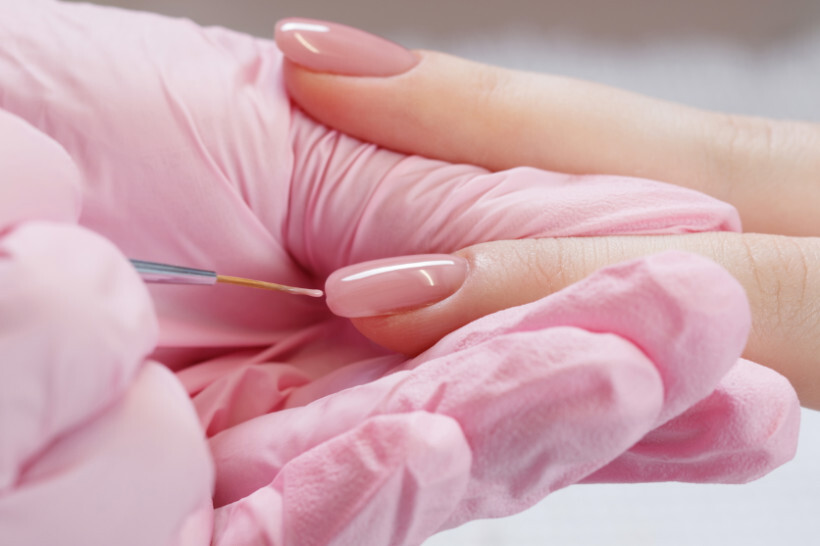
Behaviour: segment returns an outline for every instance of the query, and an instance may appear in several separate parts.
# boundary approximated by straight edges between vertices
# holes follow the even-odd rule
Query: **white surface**
[[[694,0],[671,2],[660,0],[578,0],[570,3],[551,0],[480,2],[353,0],[344,2],[313,0],[115,0],[108,2],[189,17],[203,24],[218,24],[269,37],[276,18],[293,15],[327,18],[363,27],[414,47],[437,49],[504,66],[564,74],[589,79],[701,107],[748,114],[820,121],[820,1],[814,0]],[[522,514],[504,519],[474,522],[431,538],[424,546],[462,545],[523,546],[539,544],[583,545],[744,546],[782,545],[797,546],[820,545],[820,413],[805,411],[797,459],[762,479],[744,486],[714,486],[675,484],[576,486],[560,491]]]

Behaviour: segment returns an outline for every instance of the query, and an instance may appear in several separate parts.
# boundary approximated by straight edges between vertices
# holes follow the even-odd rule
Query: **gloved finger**
[[[317,124],[299,112],[295,112],[292,139],[294,147],[294,179],[300,182],[291,186],[291,212],[286,237],[296,259],[323,277],[344,265],[396,255],[454,251],[480,242],[507,239],[625,234],[673,234],[741,229],[735,210],[725,204],[690,190],[640,179],[603,176],[573,176],[523,168],[493,174],[473,166],[449,164],[417,157],[409,157],[366,144]]]
[[[449,417],[418,411],[406,414],[375,416],[295,457],[284,466],[270,483],[248,495],[216,510],[214,544],[338,545],[355,544],[364,546],[419,544],[439,529],[461,499],[468,481],[471,456],[469,446],[458,424]]]
[[[445,515],[449,526],[472,518],[508,515],[531,505],[551,491],[570,484],[600,468],[639,440],[656,422],[663,403],[663,383],[654,365],[633,345],[614,335],[591,333],[569,327],[534,331],[521,323],[518,332],[495,336],[458,352],[426,361],[411,371],[397,372],[374,382],[326,396],[308,405],[262,416],[224,431],[211,439],[211,448],[218,470],[215,497],[216,506],[233,502],[263,490],[295,459],[373,417],[425,411],[450,417],[458,423],[472,450],[472,461],[464,466],[471,479],[458,507]]]
[[[393,260],[388,267],[382,262],[361,264],[335,272],[327,281],[328,304],[334,312],[353,317],[374,316],[356,319],[355,324],[367,337],[389,348],[408,354],[415,354],[430,346],[447,333],[474,319],[500,309],[535,300],[578,281],[603,266],[669,249],[679,249],[703,255],[722,265],[740,282],[750,303],[752,319],[752,333],[743,354],[747,358],[773,368],[791,380],[805,406],[820,407],[820,324],[815,320],[820,309],[820,239],[751,234],[708,233],[661,237],[570,238],[496,242],[478,245],[457,253],[456,257],[408,257]],[[695,290],[693,285],[681,290]]]
[[[132,267],[111,244],[97,235],[77,226],[27,221],[0,239],[0,351],[0,417],[0,489],[15,486],[28,464],[54,441],[97,416],[122,396],[156,341],[157,326],[151,302],[143,284]]]
[[[352,28],[321,21],[286,19],[277,24],[276,41],[289,60],[285,66],[286,83],[292,98],[316,120],[353,136],[397,151],[500,170],[522,165],[576,174],[602,173],[653,178],[703,191],[737,206],[746,227],[752,231],[798,235],[819,235],[813,204],[820,200],[820,186],[815,183],[820,161],[814,152],[820,144],[820,125],[771,120],[712,113],[597,84],[559,76],[512,71],[429,51],[409,52],[402,47]]]
[[[0,534],[6,544],[32,545],[63,544],[142,546],[148,544],[207,544],[210,536],[210,516],[202,517],[202,505],[209,502],[213,468],[201,430],[186,394],[171,373],[160,365],[151,363],[142,367],[127,390],[89,420],[59,436],[29,461],[25,470],[10,487],[4,487],[0,500]],[[91,357],[73,362],[76,366],[94,363]],[[180,542],[186,538],[205,538],[199,542]],[[199,517],[195,522],[186,521],[192,514]]]
[[[585,483],[620,483],[629,482],[678,481],[702,483],[743,483],[759,478],[773,468],[792,459],[796,451],[799,432],[800,416],[794,390],[785,378],[768,368],[741,359],[724,377],[713,392],[679,416],[652,431],[612,463],[584,479]]]
[[[652,257],[607,269],[553,296],[478,319],[453,333],[401,370],[378,380],[323,397],[306,406],[259,417],[212,437],[211,445],[219,470],[216,494],[220,504],[233,502],[268,484],[292,459],[372,416],[423,410],[450,416],[459,423],[473,450],[470,486],[462,504],[451,517],[451,524],[475,517],[508,514],[537,501],[552,490],[573,483],[613,460],[647,433],[707,396],[739,357],[748,329],[748,310],[741,290],[727,273],[709,261],[687,255],[673,254]],[[772,457],[771,465],[784,462]]]
[[[20,222],[33,219],[72,222],[76,222],[80,211],[80,195],[81,189],[79,172],[65,150],[53,140],[18,117],[0,109],[0,164],[3,174],[3,182],[0,186],[0,232]]]

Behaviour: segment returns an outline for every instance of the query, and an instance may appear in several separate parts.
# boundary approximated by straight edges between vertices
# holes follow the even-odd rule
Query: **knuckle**
[[[572,252],[568,240],[558,238],[538,240],[529,258],[529,268],[538,280],[538,284],[543,288],[545,294],[551,294],[562,289],[576,281],[575,267],[577,266],[578,255]]]
[[[726,158],[735,164],[741,164],[752,154],[758,156],[762,153],[770,154],[774,147],[775,137],[775,129],[772,121],[768,119],[744,117],[731,114],[721,114],[718,118],[719,122],[717,134]]]
[[[555,270],[554,265],[549,259],[545,259],[546,255],[550,255],[554,254],[555,246],[555,241],[543,239],[542,240],[524,243],[515,245],[515,255],[516,261],[522,265],[524,270],[534,286],[541,287],[548,291],[550,286],[555,283]]]
[[[492,68],[477,70],[474,83],[480,102],[487,107],[486,111],[492,111],[494,106],[500,102],[504,101],[510,89],[508,82],[509,78],[504,70]]]
[[[502,269],[504,272],[502,282],[511,289],[510,293],[516,293],[517,303],[523,303],[535,300],[558,291],[568,284],[566,280],[567,257],[561,239],[537,239],[535,240],[518,240],[507,246],[507,251]]]
[[[766,119],[746,117],[730,114],[715,114],[716,123],[711,127],[713,137],[705,142],[716,142],[717,146],[711,147],[711,154],[719,178],[725,182],[727,195],[731,195],[735,190],[739,189],[749,175],[748,169],[752,163],[750,158],[756,158],[759,164],[761,158],[765,161],[773,155],[776,144],[776,132],[774,122]]]
[[[745,258],[749,264],[755,294],[750,294],[750,299],[760,298],[757,306],[764,315],[762,324],[766,325],[767,329],[802,328],[812,325],[816,322],[817,307],[816,280],[812,280],[816,274],[809,265],[816,261],[804,243],[796,239],[782,236],[748,234],[742,237]]]

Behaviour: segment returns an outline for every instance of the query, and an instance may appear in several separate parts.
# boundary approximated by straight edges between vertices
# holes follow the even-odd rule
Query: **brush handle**
[[[179,284],[212,285],[217,282],[217,273],[213,271],[192,268],[147,261],[130,259],[131,262],[144,281],[152,283]]]

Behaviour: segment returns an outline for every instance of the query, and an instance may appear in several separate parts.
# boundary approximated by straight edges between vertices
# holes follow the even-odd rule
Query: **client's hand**
[[[230,287],[151,287],[160,332],[153,357],[175,370],[193,403],[173,394],[173,378],[142,358],[152,342],[150,312],[132,332],[141,343],[130,358],[101,360],[101,367],[59,351],[68,335],[53,332],[48,314],[32,318],[39,336],[10,337],[13,325],[4,323],[2,354],[8,388],[42,400],[36,423],[53,422],[63,395],[84,410],[66,426],[3,442],[18,458],[4,458],[0,533],[9,543],[154,544],[169,543],[214,544],[417,544],[439,529],[475,518],[508,514],[528,507],[553,490],[583,480],[645,480],[742,481],[756,478],[793,456],[799,408],[788,382],[766,368],[738,360],[750,325],[747,305],[740,286],[718,266],[697,256],[669,253],[607,268],[549,297],[473,321],[413,359],[378,347],[316,300]],[[322,282],[333,270],[367,260],[419,253],[449,253],[477,243],[512,238],[585,235],[684,233],[740,228],[732,207],[686,189],[630,178],[566,176],[526,168],[496,173],[391,152],[328,129],[292,108],[282,80],[282,57],[273,43],[220,29],[202,29],[189,22],[86,5],[34,1],[0,6],[0,105],[60,143],[76,165],[83,202],[78,223],[106,237],[126,255],[299,285]],[[110,444],[91,427],[109,418],[124,403],[137,430],[151,433],[160,410],[189,450],[182,461],[165,454],[162,441],[123,445],[111,466],[91,464],[94,452]],[[81,268],[96,299],[113,285],[93,264],[113,263],[127,298],[102,298],[128,319],[127,301],[145,301],[143,287],[126,271],[122,254],[97,239],[99,260]],[[102,346],[117,341],[106,313],[92,322],[60,323]],[[120,381],[109,390],[74,388],[61,363],[72,364],[71,378],[106,372]],[[217,470],[211,510],[209,466],[197,463],[197,440],[206,435]],[[458,284],[464,263],[454,260],[427,274]],[[156,393],[163,384],[169,397],[128,406],[130,392]],[[38,187],[22,183],[11,194],[12,211]],[[21,401],[7,419],[22,423],[28,407]],[[30,354],[56,364],[29,370]],[[101,514],[112,525],[85,524],[87,514]],[[129,428],[112,426],[128,439],[142,438]],[[201,428],[189,422],[191,406],[198,412]],[[29,218],[11,219],[16,234]],[[159,493],[155,484],[165,479],[168,491]],[[63,486],[64,496],[47,494]]]
[[[447,332],[488,313],[543,297],[579,280],[604,265],[668,249],[679,249],[704,255],[726,267],[745,288],[752,308],[753,328],[744,356],[773,368],[791,379],[804,405],[820,409],[820,208],[820,126],[709,113],[567,78],[516,72],[475,63],[432,52],[411,52],[355,29],[315,21],[285,20],[277,26],[277,41],[289,59],[285,66],[286,81],[293,99],[316,119],[345,132],[399,151],[500,169],[521,165],[572,173],[602,173],[645,176],[704,191],[737,206],[746,229],[772,235],[715,233],[673,237],[587,238],[493,243],[460,251],[472,264],[469,283],[445,304],[387,318],[357,320],[357,326],[372,339],[402,351],[415,352],[429,346]],[[622,188],[610,187],[599,192],[600,207],[609,206],[609,193]],[[342,296],[339,282],[329,285],[331,303]],[[367,314],[348,305],[339,307],[342,314]],[[555,210],[552,203],[543,213]]]

